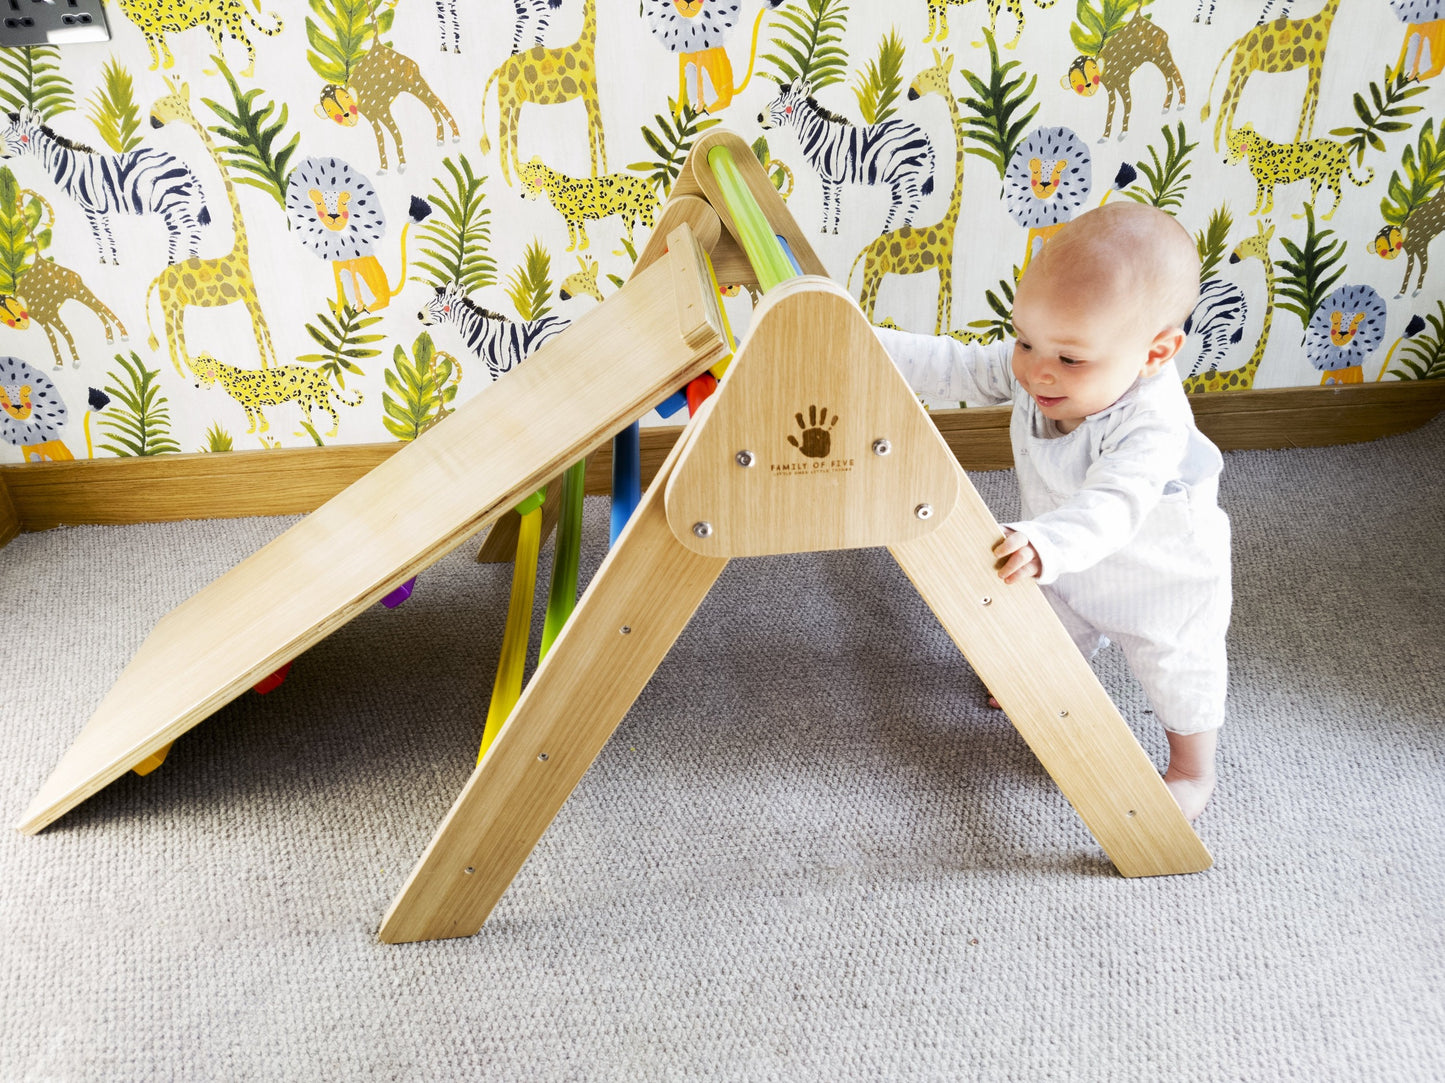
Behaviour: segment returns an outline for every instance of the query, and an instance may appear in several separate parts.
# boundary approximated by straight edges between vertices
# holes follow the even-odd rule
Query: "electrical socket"
[[[9,47],[108,41],[111,37],[101,0],[0,0],[0,46]]]

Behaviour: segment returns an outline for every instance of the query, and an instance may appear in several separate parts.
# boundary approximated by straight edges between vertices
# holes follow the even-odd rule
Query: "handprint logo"
[[[795,415],[798,426],[802,431],[802,441],[793,435],[788,435],[788,442],[801,451],[803,455],[812,458],[823,458],[829,455],[831,447],[831,430],[839,419],[835,413],[829,421],[827,407],[809,406],[807,421],[801,411]]]

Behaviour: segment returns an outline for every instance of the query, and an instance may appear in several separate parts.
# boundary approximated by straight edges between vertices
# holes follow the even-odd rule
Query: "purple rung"
[[[417,581],[417,577],[413,577],[381,599],[381,604],[390,609],[394,609],[409,598]]]

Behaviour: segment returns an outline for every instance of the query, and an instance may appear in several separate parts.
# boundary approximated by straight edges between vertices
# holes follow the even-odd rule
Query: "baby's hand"
[[[1005,527],[1005,537],[993,547],[993,554],[999,558],[998,575],[1007,583],[1012,583],[1022,577],[1038,578],[1042,571],[1042,565],[1037,553],[1024,535]]]

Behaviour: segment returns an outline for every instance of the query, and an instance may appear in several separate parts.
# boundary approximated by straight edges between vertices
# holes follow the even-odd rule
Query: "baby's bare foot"
[[[1172,769],[1163,776],[1167,786],[1189,821],[1194,822],[1203,811],[1214,789],[1216,780],[1212,772],[1208,777],[1200,778],[1188,777],[1176,772]]]
[[[1001,709],[999,702],[992,695],[988,695],[987,702],[989,707],[995,709]]]
[[[1187,818],[1192,822],[1198,817],[1205,807],[1214,789],[1216,780],[1215,762],[1218,734],[1218,729],[1191,734],[1181,734],[1165,731],[1171,755],[1169,765],[1163,779]]]

